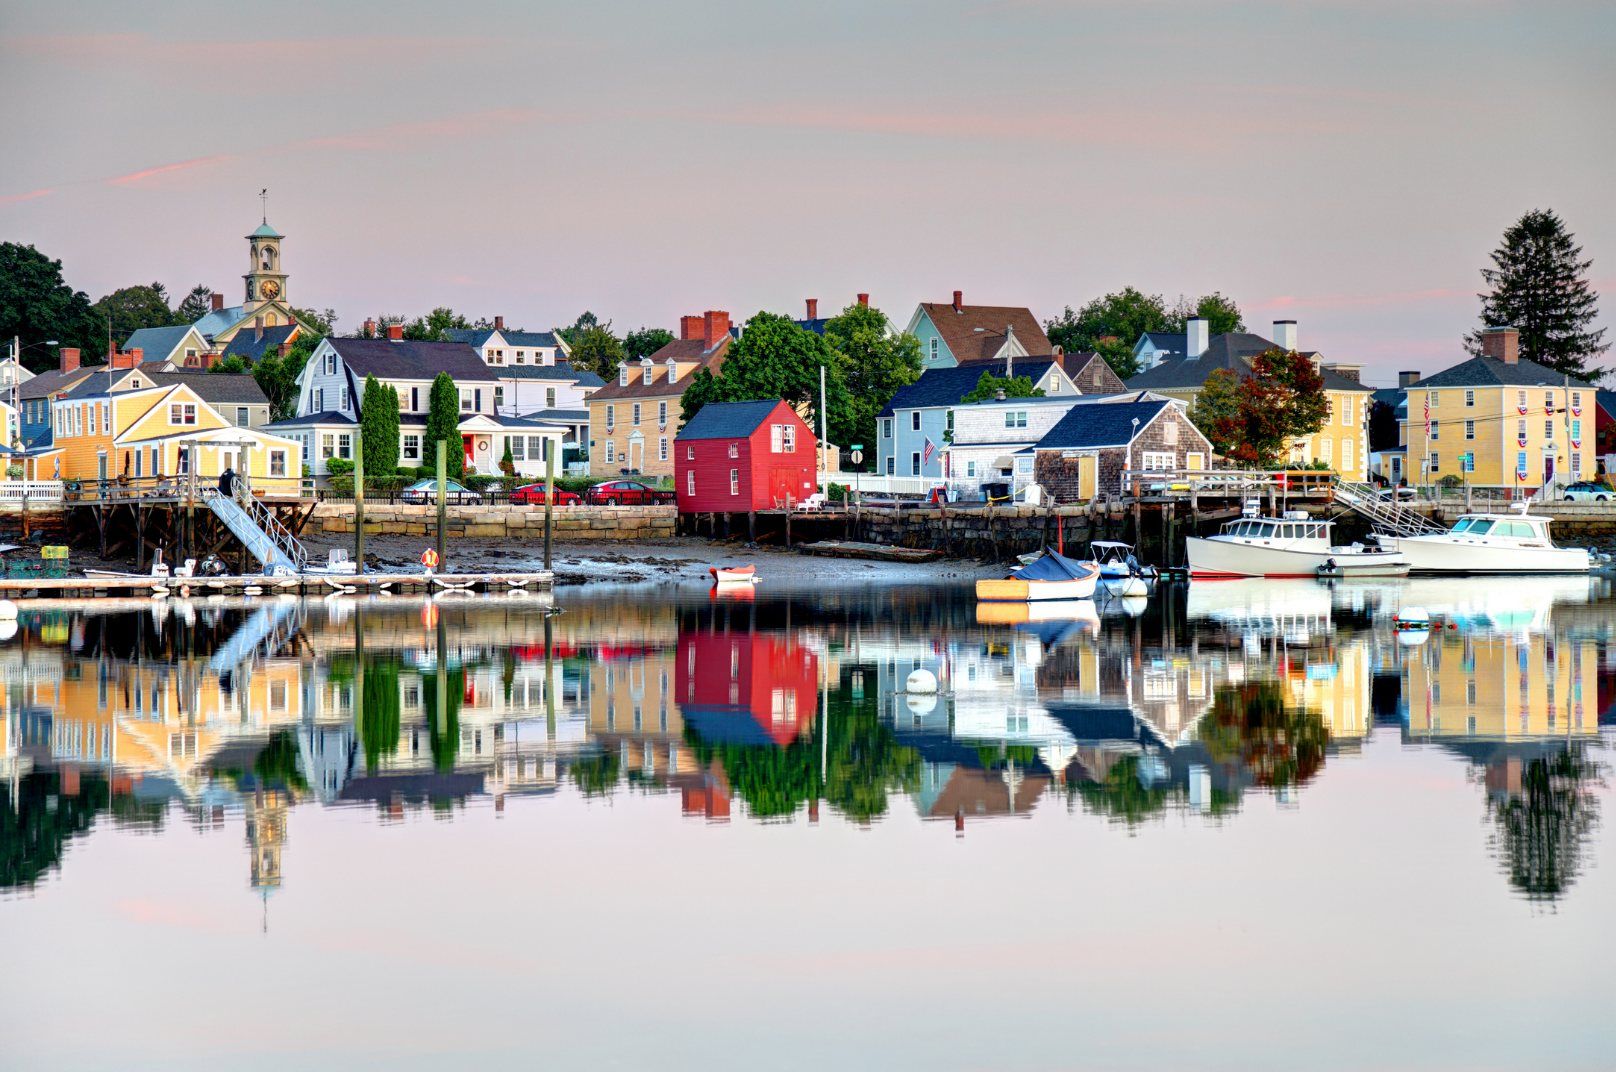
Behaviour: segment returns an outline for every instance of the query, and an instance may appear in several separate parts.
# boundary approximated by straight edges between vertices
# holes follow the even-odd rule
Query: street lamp
[[[1131,427],[1129,440],[1125,452],[1125,465],[1122,488],[1120,489],[1123,494],[1127,494],[1127,474],[1132,470],[1131,455],[1131,448],[1133,440],[1136,435],[1140,421],[1137,417],[1131,419]]]

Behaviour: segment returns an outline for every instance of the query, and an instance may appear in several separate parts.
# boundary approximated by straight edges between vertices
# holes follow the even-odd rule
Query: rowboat
[[[748,564],[743,566],[723,567],[711,567],[709,572],[716,582],[735,582],[754,583],[758,580],[755,565]]]
[[[1064,599],[1086,599],[1093,596],[1100,576],[1100,568],[1092,562],[1078,562],[1046,548],[1042,557],[1013,571],[1006,578],[984,578],[976,582],[975,590],[978,600],[1020,602]]]

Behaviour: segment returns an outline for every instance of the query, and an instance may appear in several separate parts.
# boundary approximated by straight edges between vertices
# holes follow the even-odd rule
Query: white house
[[[590,394],[605,383],[596,373],[574,368],[569,359],[570,349],[564,339],[556,332],[527,332],[505,328],[503,316],[495,316],[493,328],[458,329],[448,332],[449,341],[465,343],[475,349],[496,379],[495,411],[501,415],[531,417],[544,410],[581,408]]]

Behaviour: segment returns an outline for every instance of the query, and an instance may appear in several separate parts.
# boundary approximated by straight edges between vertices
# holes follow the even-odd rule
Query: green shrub
[[[354,468],[352,460],[338,457],[333,457],[326,460],[326,466],[328,474],[334,476],[338,475],[351,474]]]
[[[828,486],[827,496],[830,501],[841,502],[848,501],[850,489],[847,485],[832,482]]]

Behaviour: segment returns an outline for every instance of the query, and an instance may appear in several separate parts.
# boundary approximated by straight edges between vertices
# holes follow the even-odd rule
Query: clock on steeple
[[[280,243],[284,236],[268,225],[266,214],[260,227],[247,236],[250,252],[250,270],[244,277],[246,285],[246,306],[249,313],[265,302],[284,300],[286,275],[282,269]]]

